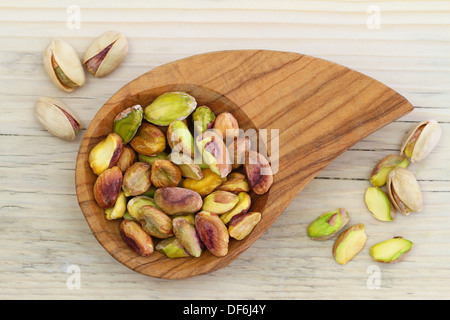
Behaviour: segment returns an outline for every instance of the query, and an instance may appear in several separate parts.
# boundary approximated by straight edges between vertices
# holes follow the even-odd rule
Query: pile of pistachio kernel
[[[399,154],[392,154],[385,157],[378,162],[372,172],[370,178],[372,186],[367,189],[365,195],[365,203],[372,216],[380,221],[394,221],[396,209],[404,215],[421,211],[423,202],[420,187],[413,173],[406,169],[410,163],[416,163],[421,161],[436,147],[441,135],[441,128],[436,120],[427,120],[417,124],[409,130],[405,137]],[[341,233],[336,240],[333,249],[333,254],[337,263],[345,264],[355,257],[363,248],[366,242],[365,225],[360,223],[352,226]],[[323,214],[310,224],[307,230],[308,236],[314,240],[326,240],[331,238],[339,232],[349,221],[349,214],[345,209],[340,208]],[[401,261],[412,248],[413,242],[397,235],[392,239],[387,240],[370,247],[370,253],[373,259],[380,262],[391,263]],[[380,188],[386,185],[387,193]]]
[[[251,149],[251,139],[241,133],[237,119],[228,111],[216,115],[208,106],[198,106],[195,97],[183,92],[168,92],[159,96],[145,108],[135,105],[125,109],[115,117],[113,131],[91,149],[88,160],[90,166],[97,177],[93,189],[93,195],[98,205],[103,209],[107,220],[121,219],[120,228],[121,236],[131,249],[143,256],[149,256],[156,250],[170,258],[189,257],[199,257],[206,248],[213,256],[222,257],[228,253],[230,237],[239,240],[244,239],[261,220],[261,212],[251,212],[251,191],[258,195],[266,193],[272,185],[273,177],[269,163],[263,155]]]

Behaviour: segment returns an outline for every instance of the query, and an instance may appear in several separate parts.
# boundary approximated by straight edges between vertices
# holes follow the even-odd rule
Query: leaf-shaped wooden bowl
[[[163,65],[148,72],[129,83],[112,96],[98,112],[91,122],[81,143],[76,165],[76,187],[79,204],[94,235],[104,248],[117,260],[133,270],[154,277],[176,279],[189,277],[214,271],[228,265],[257,240],[274,222],[287,206],[312,178],[338,156],[361,139],[412,110],[411,104],[401,95],[379,82],[358,72],[337,64],[310,56],[295,53],[259,50],[236,50],[201,54]],[[114,117],[124,109],[136,104],[147,106],[154,98],[168,91],[182,91],[193,95],[200,105],[208,105],[216,114],[229,110],[238,120],[242,129],[279,129],[279,168],[270,191],[262,196],[254,198],[251,210],[262,212],[262,219],[250,235],[241,241],[230,240],[228,256],[217,258],[205,250],[199,258],[186,258],[170,259],[157,252],[149,257],[139,256],[124,243],[119,232],[119,221],[106,220],[104,212],[96,203],[93,196],[93,186],[96,178],[88,164],[88,156],[92,147],[112,131]]]

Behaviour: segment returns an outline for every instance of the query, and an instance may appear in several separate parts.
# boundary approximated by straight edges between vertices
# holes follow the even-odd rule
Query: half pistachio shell
[[[85,53],[83,59],[83,63],[86,67],[88,71],[96,77],[102,77],[107,75],[110,73],[120,65],[126,56],[128,49],[128,42],[124,35],[116,31],[107,31],[94,40]]]
[[[52,134],[62,139],[69,141],[73,141],[76,135],[82,128],[82,124],[70,109],[60,100],[50,97],[40,97],[35,106],[35,114],[38,120],[44,128]]]
[[[401,153],[410,159],[413,163],[422,161],[434,148],[438,142],[440,138],[441,134],[441,129],[437,121],[433,120],[427,120],[418,124],[409,130],[404,139],[401,149]]]
[[[66,42],[62,40],[57,39],[51,41],[50,45],[45,49],[43,56],[44,67],[47,73],[54,84],[66,92],[70,92],[74,91],[76,87],[82,86],[85,82],[85,74],[79,58],[74,49]]]
[[[389,174],[387,184],[386,182],[389,197],[394,206],[404,215],[408,215],[412,212],[417,212],[421,211],[423,201],[420,187],[414,175],[409,171],[401,167],[397,167]]]

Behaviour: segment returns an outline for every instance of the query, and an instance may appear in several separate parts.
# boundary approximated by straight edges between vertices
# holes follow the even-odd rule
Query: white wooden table
[[[444,1],[218,1],[55,1],[35,0],[13,1],[0,0],[0,188],[0,298],[5,299],[366,299],[450,299],[450,34],[450,1]],[[130,270],[113,259],[94,238],[77,203],[74,179],[75,159],[84,130],[73,143],[52,136],[39,125],[33,113],[36,99],[40,96],[53,96],[61,99],[74,109],[86,128],[97,111],[119,88],[148,70],[171,61],[199,53],[229,49],[264,49],[299,52],[334,61],[373,77],[403,94],[416,107],[413,112],[371,135],[351,148],[320,173],[297,197],[269,230],[256,243],[229,266],[214,273],[184,280],[172,281],[150,278]],[[371,170],[378,160],[389,154],[398,152],[403,135],[416,122],[432,117],[441,123],[443,135],[439,145],[424,162],[409,167],[416,174],[423,192],[424,208],[421,213],[408,216],[399,215],[392,223],[382,223],[370,216],[363,199]],[[122,31],[130,41],[129,54],[121,67],[107,77],[97,80],[88,74],[85,86],[70,94],[61,91],[52,84],[43,69],[42,52],[54,36],[70,42],[81,56],[94,37],[109,29]],[[352,223],[365,223],[368,237],[367,245],[356,258],[345,266],[337,265],[331,254],[333,240],[315,243],[306,237],[306,227],[319,214],[338,207],[348,208]],[[415,242],[414,250],[402,263],[386,265],[373,261],[369,254],[369,246],[397,235],[403,236]]]

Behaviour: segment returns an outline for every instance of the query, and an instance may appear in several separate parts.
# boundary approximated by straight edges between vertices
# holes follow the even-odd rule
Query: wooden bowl
[[[111,97],[99,111],[91,122],[81,143],[76,164],[76,187],[79,204],[94,235],[100,243],[114,258],[134,271],[154,277],[174,279],[185,278],[214,271],[226,266],[243,252],[263,234],[311,179],[335,158],[364,137],[409,112],[413,109],[410,103],[402,96],[374,79],[335,63],[296,53],[259,50],[237,50],[201,54],[164,65],[154,69],[127,84]],[[231,239],[227,256],[219,258],[205,250],[199,258],[186,258],[170,259],[157,252],[148,257],[139,256],[124,243],[119,232],[119,221],[108,221],[103,211],[96,203],[93,196],[93,188],[96,178],[89,166],[88,157],[90,150],[112,130],[114,117],[124,109],[138,103],[145,107],[160,94],[170,91],[181,91],[189,93],[197,99],[199,105],[208,105],[216,114],[229,110],[238,120],[242,129],[279,129],[279,168],[270,191],[262,196],[254,197],[251,210],[263,213],[261,221],[248,237],[240,241]]]

